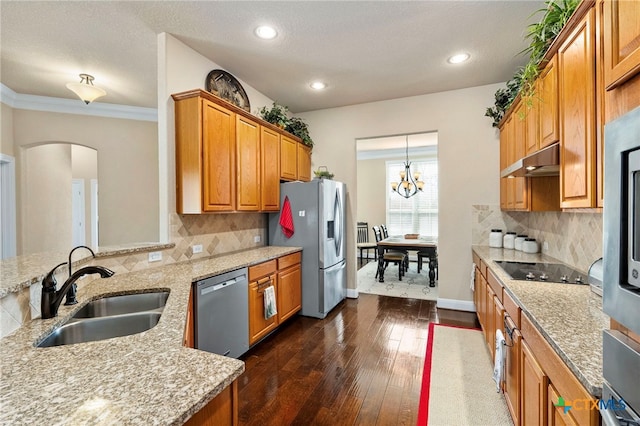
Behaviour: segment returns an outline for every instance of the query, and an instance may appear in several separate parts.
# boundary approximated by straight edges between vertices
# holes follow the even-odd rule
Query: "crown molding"
[[[18,109],[72,114],[125,119],[156,122],[158,121],[158,114],[157,109],[96,102],[86,105],[80,99],[75,100],[24,94],[17,93],[0,82],[0,101],[5,104],[13,108]]]

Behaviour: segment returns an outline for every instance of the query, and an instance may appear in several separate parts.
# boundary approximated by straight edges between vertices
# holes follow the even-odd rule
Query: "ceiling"
[[[540,20],[541,15],[534,12],[544,7],[544,0],[472,1],[224,1],[2,1],[0,5],[1,82],[17,93],[74,99],[75,95],[65,87],[66,82],[79,81],[78,73],[93,74],[96,85],[108,92],[99,102],[155,108],[157,104],[157,33],[169,33],[268,97],[290,108],[294,113],[412,96],[507,81],[527,59],[519,54],[527,45],[523,36],[528,23]],[[253,30],[262,23],[274,26],[280,35],[267,42],[254,36]],[[446,61],[449,56],[461,50],[472,55],[466,64],[452,65]],[[329,85],[324,91],[314,91],[308,84],[315,79],[321,79]]]

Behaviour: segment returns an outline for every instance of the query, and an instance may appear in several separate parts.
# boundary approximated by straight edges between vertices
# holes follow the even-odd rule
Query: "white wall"
[[[471,264],[472,204],[499,204],[498,172],[499,168],[499,135],[483,112],[494,103],[494,93],[502,84],[484,86],[400,99],[310,112],[298,115],[309,124],[310,132],[315,144],[313,152],[313,166],[326,165],[335,175],[335,179],[348,183],[348,227],[353,238],[348,241],[348,253],[355,254],[348,262],[348,280],[350,288],[355,288],[356,272],[355,244],[357,215],[357,166],[355,139],[385,135],[434,131],[438,132],[439,188],[439,306],[472,310],[472,295],[469,289],[469,269]]]

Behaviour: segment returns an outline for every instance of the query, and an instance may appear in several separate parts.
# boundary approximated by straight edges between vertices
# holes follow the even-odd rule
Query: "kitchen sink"
[[[76,313],[72,318],[91,318],[111,316],[137,312],[154,310],[165,306],[169,292],[154,292],[150,293],[144,293],[105,297],[89,302]]]
[[[66,322],[49,334],[36,346],[41,347],[47,347],[96,341],[136,334],[153,328],[159,321],[169,295],[168,291],[159,292],[141,293],[100,298],[90,302],[84,306]]]
[[[138,312],[113,316],[76,320],[71,320],[55,330],[40,343],[37,347],[47,347],[87,342],[96,341],[117,337],[120,337],[142,332],[150,329],[157,324],[161,316],[161,312]]]

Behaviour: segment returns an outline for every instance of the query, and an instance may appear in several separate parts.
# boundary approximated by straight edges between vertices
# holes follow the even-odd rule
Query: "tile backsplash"
[[[112,269],[116,274],[140,270],[192,259],[208,257],[241,250],[259,247],[267,245],[267,215],[263,213],[236,213],[232,214],[184,215],[173,214],[170,219],[171,229],[171,241],[175,246],[161,250],[162,260],[155,262],[149,262],[149,251],[135,252],[116,256],[100,257],[87,263],[99,265]],[[24,323],[40,316],[40,297],[41,283],[39,282],[18,292],[12,293],[0,299],[0,339],[16,330]],[[202,245],[203,251],[196,254],[192,253],[192,245]],[[64,270],[57,277],[59,283],[65,282]],[[81,278],[78,282],[79,289],[85,284]],[[259,236],[259,242],[254,240]]]
[[[542,252],[578,269],[587,272],[591,264],[603,255],[603,232],[602,213],[596,212],[503,212],[498,205],[472,205],[472,245],[488,245],[490,230],[496,228],[506,231],[514,231],[519,234],[525,234],[537,240],[540,244]]]

